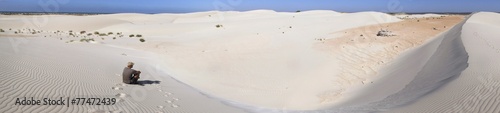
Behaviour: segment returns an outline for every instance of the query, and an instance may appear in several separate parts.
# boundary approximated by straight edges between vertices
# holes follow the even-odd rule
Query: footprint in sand
[[[169,95],[164,95],[165,97],[169,97]]]
[[[175,108],[179,107],[179,105],[173,104],[172,103],[171,107]]]
[[[159,105],[161,106],[157,106],[158,108],[163,109],[165,107],[163,106]]]
[[[120,98],[119,98],[115,100],[117,101],[115,102],[124,102],[126,100],[124,100]]]
[[[121,83],[117,83],[116,86],[126,86],[126,84]]]
[[[160,88],[158,91],[162,92],[162,90]]]
[[[168,100],[164,102],[171,103],[173,102],[169,100]]]
[[[124,88],[116,87],[112,87],[112,89],[117,90],[122,90]]]
[[[172,95],[172,93],[168,92],[164,92],[168,95]]]
[[[172,98],[174,101],[178,101],[179,99],[174,97]]]
[[[117,97],[124,98],[128,95],[127,94],[123,93],[117,93],[119,94],[115,95]]]

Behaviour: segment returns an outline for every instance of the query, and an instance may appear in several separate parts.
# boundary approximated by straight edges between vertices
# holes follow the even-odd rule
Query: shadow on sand
[[[142,85],[140,86],[149,85],[156,84],[160,84],[161,81],[155,80],[140,80],[136,82],[139,83],[135,85]]]

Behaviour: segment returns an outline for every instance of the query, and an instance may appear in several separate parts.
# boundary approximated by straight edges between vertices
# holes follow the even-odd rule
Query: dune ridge
[[[120,14],[85,16],[0,16],[0,27],[8,32],[0,33],[0,59],[1,76],[5,78],[0,89],[2,112],[213,112],[231,113],[248,112],[425,112],[498,112],[497,91],[500,79],[494,75],[498,73],[496,58],[500,52],[497,35],[499,14],[486,12],[476,13],[467,18],[457,15],[432,15],[397,16],[376,12],[342,13],[331,11],[306,11],[298,13],[287,13],[262,10],[242,12],[224,12],[214,11],[183,14]],[[115,106],[12,106],[13,99],[21,96],[45,97],[50,96],[93,96],[116,97],[120,104]],[[143,79],[151,83],[144,86],[127,85],[120,83],[120,72],[127,61],[135,61],[139,70],[143,71]],[[69,42],[69,40],[78,40],[82,37],[71,37],[67,35],[69,29],[78,32],[83,29],[89,33],[96,31],[132,34],[142,34],[147,41],[139,43],[139,38],[130,37],[88,36],[97,39],[89,42]],[[43,25],[32,23],[25,24],[23,19],[48,18],[50,22]],[[145,90],[148,97],[137,98],[136,90]],[[30,29],[45,30],[39,34],[27,34]],[[388,31],[389,35],[385,36],[375,35],[382,30]],[[16,34],[7,28],[16,29],[27,33]],[[51,33],[61,29],[62,33]],[[22,46],[13,46],[18,43]]]

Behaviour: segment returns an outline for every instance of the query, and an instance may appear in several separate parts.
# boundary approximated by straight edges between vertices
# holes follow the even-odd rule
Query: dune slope
[[[499,100],[500,78],[496,75],[500,75],[499,64],[500,50],[498,42],[500,41],[500,34],[495,30],[500,28],[500,21],[498,21],[500,14],[497,13],[481,12],[472,15],[465,23],[462,28],[460,37],[469,56],[469,65],[459,76],[442,87],[406,106],[394,109],[387,112],[402,112],[406,111],[423,112],[470,112],[493,113],[500,112],[498,108],[500,104]],[[450,56],[450,58],[457,57],[455,56]]]

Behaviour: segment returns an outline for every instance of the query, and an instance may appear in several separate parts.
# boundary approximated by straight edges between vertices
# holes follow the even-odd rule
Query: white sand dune
[[[0,16],[0,28],[7,31],[0,34],[0,65],[2,81],[0,111],[5,112],[166,112],[208,112],[227,113],[250,112],[374,112],[378,111],[395,112],[499,112],[496,91],[498,87],[497,77],[499,64],[495,58],[500,54],[500,49],[495,42],[500,42],[495,31],[500,25],[499,19],[500,14],[483,12],[475,14],[460,23],[463,18],[459,16],[428,15],[414,16],[402,20],[395,16],[377,12],[341,13],[330,11],[306,11],[298,13],[284,13],[265,10],[242,12],[225,12],[213,11],[182,14],[120,14],[85,16],[65,16],[61,15],[39,16]],[[120,100],[116,106],[13,106],[14,98],[25,97],[85,96],[114,97]],[[124,65],[128,61],[136,62],[136,68],[143,71],[143,80],[162,81],[158,84],[147,84],[143,86],[125,85],[120,83],[120,75]],[[87,36],[96,40],[91,43],[79,42],[83,35],[76,37],[67,35],[69,30],[93,32],[123,32],[126,37],[106,36]],[[394,36],[383,37],[375,36],[381,29],[390,31]],[[128,34],[142,34],[147,42],[141,43],[138,38],[129,38]],[[47,19],[47,23],[33,23],[32,18]],[[31,35],[28,29],[44,30],[41,34]],[[424,19],[420,18],[435,16],[440,18]],[[136,91],[146,92],[144,97]],[[14,34],[16,30],[24,33]],[[59,30],[63,33],[51,33]]]
[[[496,58],[500,57],[499,39],[500,34],[495,30],[500,28],[500,21],[498,21],[500,14],[497,13],[481,12],[473,15],[466,21],[461,30],[455,30],[458,31],[462,31],[460,37],[463,42],[464,49],[468,54],[468,67],[458,76],[449,81],[449,83],[426,95],[407,106],[401,107],[389,112],[402,112],[406,111],[421,112],[470,112],[493,113],[500,112],[498,107],[500,103],[498,100],[500,96],[497,89],[500,89],[500,79],[498,75],[500,75],[500,61]],[[457,56],[449,56],[449,58],[459,57]]]

